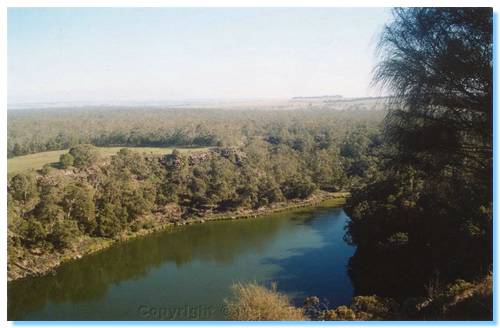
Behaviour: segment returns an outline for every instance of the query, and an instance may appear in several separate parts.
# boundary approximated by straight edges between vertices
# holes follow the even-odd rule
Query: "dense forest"
[[[49,150],[71,149],[55,167],[48,165],[38,172],[25,172],[10,176],[8,184],[8,234],[9,274],[28,268],[36,256],[65,253],[93,240],[117,239],[124,235],[214,214],[258,209],[282,202],[306,199],[322,193],[351,191],[345,209],[350,218],[344,238],[357,247],[348,265],[356,296],[352,305],[317,312],[318,300],[309,297],[303,310],[293,311],[293,318],[322,320],[391,319],[492,319],[492,305],[493,215],[492,14],[491,9],[408,8],[393,10],[393,21],[384,28],[379,45],[380,62],[375,71],[374,83],[388,89],[393,96],[385,100],[386,110],[337,110],[327,109],[280,111],[191,109],[84,109],[9,112],[8,153],[9,157]],[[177,151],[165,156],[142,154],[126,148],[109,159],[101,158],[95,146],[210,146],[210,150],[183,155]],[[267,292],[254,285],[236,287],[240,295],[248,288],[263,295]],[[286,304],[278,294],[275,301]]]

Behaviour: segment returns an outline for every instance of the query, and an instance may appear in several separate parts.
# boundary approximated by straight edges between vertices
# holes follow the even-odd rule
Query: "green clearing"
[[[8,159],[8,174],[29,170],[37,170],[42,168],[46,164],[51,164],[59,162],[59,158],[61,154],[67,153],[70,149],[50,151],[20,156]],[[128,148],[141,153],[166,154],[171,153],[173,149],[177,149],[182,152],[190,152],[207,150],[209,148],[183,148],[167,147],[163,148],[157,147],[98,147],[100,154],[104,157],[108,157],[113,155],[123,148]]]

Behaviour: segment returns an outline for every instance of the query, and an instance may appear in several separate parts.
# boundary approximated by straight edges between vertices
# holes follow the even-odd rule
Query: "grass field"
[[[50,151],[16,157],[8,159],[8,174],[32,169],[37,170],[42,168],[46,164],[57,163],[61,154],[67,153],[69,149],[66,150]],[[177,148],[139,147],[98,147],[100,154],[104,157],[108,157],[117,153],[121,148],[129,148],[135,151],[143,153],[164,154],[171,153],[173,149],[177,149],[182,152],[190,152],[203,150],[207,150],[209,148]]]

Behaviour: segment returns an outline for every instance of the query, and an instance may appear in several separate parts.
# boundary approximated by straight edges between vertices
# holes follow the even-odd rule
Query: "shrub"
[[[296,175],[292,176],[287,179],[282,186],[282,190],[283,194],[287,199],[291,199],[298,198],[305,199],[313,193],[316,188],[316,186],[311,180],[308,176],[302,175]]]
[[[104,237],[114,237],[120,233],[124,227],[126,222],[126,214],[122,211],[126,211],[126,210],[116,205],[109,203],[104,204],[103,209],[99,211],[97,218],[97,235]]]
[[[273,284],[271,290],[255,283],[244,284],[238,283],[232,286],[233,299],[225,300],[227,308],[228,318],[231,320],[256,321],[265,321],[288,320],[292,321],[308,320],[304,313],[303,309],[292,306],[287,296],[277,292],[275,283]]]
[[[88,144],[82,144],[74,147],[70,149],[69,153],[74,159],[74,165],[77,167],[85,167],[89,166],[93,164],[98,160],[99,156],[98,150],[95,146]]]
[[[356,313],[356,316],[361,320],[387,320],[398,311],[398,303],[393,300],[389,298],[384,298],[374,295],[372,296],[360,296],[354,297],[351,307]]]
[[[71,220],[60,220],[56,222],[50,235],[50,239],[55,248],[61,250],[70,247],[74,239],[79,235],[80,235],[78,227],[75,221]]]
[[[13,177],[10,181],[8,188],[9,193],[11,194],[14,199],[25,202],[36,196],[37,192],[37,183],[35,177],[31,174],[19,173]]]
[[[49,174],[52,168],[50,164],[45,164],[40,171],[41,174],[45,176]]]
[[[351,321],[356,319],[356,316],[354,311],[348,307],[343,305],[344,306],[340,306],[333,310],[329,310],[325,312],[323,320],[328,320],[337,321],[335,320]]]
[[[396,232],[387,239],[387,240],[391,246],[398,247],[404,246],[407,245],[409,240],[408,233],[402,232]]]
[[[43,244],[45,240],[47,235],[46,230],[42,223],[38,221],[31,217],[29,217],[26,222],[23,228],[23,242],[26,246],[31,247]]]
[[[69,153],[65,153],[60,156],[60,162],[61,168],[66,169],[74,165],[74,157]]]

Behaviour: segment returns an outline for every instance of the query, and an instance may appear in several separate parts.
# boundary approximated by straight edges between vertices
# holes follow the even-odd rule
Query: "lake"
[[[348,259],[354,254],[355,248],[347,244],[343,239],[347,216],[341,208],[319,207],[274,214],[252,219],[211,222],[174,228],[170,231],[166,231],[115,244],[107,249],[64,264],[57,269],[54,275],[30,278],[8,283],[8,320],[224,320],[225,309],[223,300],[231,295],[230,286],[235,282],[257,281],[269,287],[275,281],[279,291],[287,294],[299,305],[306,296],[316,295],[331,306],[350,303],[353,289],[347,270]]]

